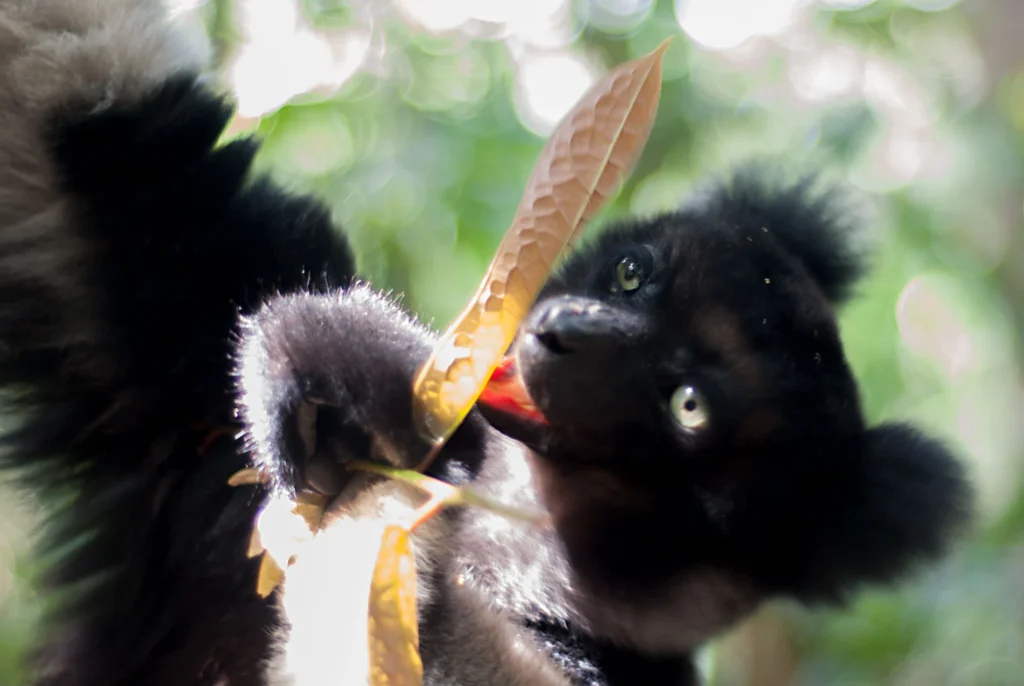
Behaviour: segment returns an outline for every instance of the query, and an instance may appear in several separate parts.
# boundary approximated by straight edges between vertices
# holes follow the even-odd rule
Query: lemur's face
[[[523,403],[501,403],[502,389],[488,388],[480,407],[496,427],[543,453],[570,453],[578,459],[601,461],[629,454],[631,464],[712,462],[805,432],[856,430],[860,425],[855,386],[845,362],[830,306],[807,275],[768,238],[733,227],[695,223],[680,215],[669,215],[651,222],[615,227],[575,253],[550,280],[524,324],[513,350],[513,359],[526,392],[539,412],[522,411]]]

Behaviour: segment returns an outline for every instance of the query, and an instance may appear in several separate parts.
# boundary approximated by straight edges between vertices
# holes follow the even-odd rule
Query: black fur
[[[766,229],[785,250],[800,261],[829,299],[838,304],[848,299],[857,283],[866,271],[866,246],[857,245],[860,224],[866,216],[865,207],[856,204],[836,186],[831,186],[816,175],[810,174],[794,179],[783,167],[759,161],[742,167],[732,174],[711,184],[690,203],[691,210],[731,226]]]
[[[696,668],[689,654],[657,656],[646,655],[630,648],[625,648],[606,641],[599,640],[554,620],[526,620],[525,625],[536,638],[540,646],[550,655],[552,660],[579,686],[592,686],[640,684],[659,684],[677,686],[695,686],[699,683]]]
[[[810,602],[842,600],[866,583],[894,583],[921,561],[939,557],[969,516],[971,495],[962,468],[942,445],[903,425],[867,428],[836,324],[834,306],[849,294],[863,268],[832,194],[809,193],[810,181],[780,187],[745,171],[677,212],[612,226],[573,253],[544,288],[514,347],[520,373],[546,424],[483,405],[483,414],[503,433],[528,445],[536,494],[511,475],[518,460],[474,432],[468,442],[487,454],[474,483],[505,499],[546,508],[554,523],[553,535],[527,530],[500,539],[470,511],[463,513],[446,550],[435,556],[441,585],[469,577],[464,590],[529,634],[572,683],[618,686],[637,682],[678,686],[695,682],[692,651],[772,597],[789,596]],[[425,449],[410,423],[411,378],[427,352],[429,339],[389,303],[365,294],[322,301],[312,298],[274,302],[248,324],[247,337],[261,354],[243,359],[243,388],[254,452],[289,491],[304,487],[300,466],[307,454],[285,436],[296,420],[295,404],[315,397],[355,420],[348,430],[339,430],[337,422],[316,421],[317,446],[333,444],[322,460],[339,466],[379,436],[400,447],[398,464],[415,464]],[[506,683],[504,673],[484,663],[462,668],[480,650],[463,645],[473,630],[453,631],[442,617],[450,612],[462,626],[489,625],[473,611],[428,612],[421,627],[427,661],[455,653],[427,683]],[[697,388],[709,422],[698,431],[687,431],[673,418],[669,400],[684,384]],[[616,266],[627,257],[642,270],[635,291],[622,288]],[[352,442],[352,427],[363,427],[371,436]]]
[[[344,463],[353,459],[370,459],[400,467],[414,467],[426,457],[432,447],[411,424],[412,408],[411,381],[421,363],[428,358],[435,336],[400,309],[396,303],[362,284],[326,298],[304,293],[275,298],[253,316],[244,319],[238,366],[240,390],[239,407],[255,462],[270,476],[272,486],[289,497],[308,487],[334,497],[347,479]],[[481,458],[482,421],[474,415],[446,445],[441,457],[433,462],[429,474],[461,482],[477,472]],[[323,479],[320,483],[308,473],[313,464]]]
[[[0,116],[31,135],[1,147],[0,236],[0,376],[6,410],[20,421],[4,438],[4,460],[51,502],[46,589],[57,600],[39,656],[35,683],[47,686],[266,686],[274,632],[287,628],[274,602],[255,597],[255,562],[244,557],[253,520],[271,493],[284,496],[309,487],[333,496],[346,485],[345,461],[354,456],[405,465],[417,464],[428,448],[411,426],[411,378],[434,339],[391,302],[363,287],[327,294],[348,284],[355,270],[351,253],[321,204],[248,177],[256,145],[248,139],[217,146],[232,109],[186,69],[162,72],[105,54],[93,32],[120,16],[111,0],[24,0],[0,10]],[[486,409],[471,414],[430,470],[451,481],[468,481],[502,499],[547,508],[555,527],[498,526],[474,509],[445,518],[455,529],[427,556],[440,593],[424,604],[423,647],[429,678],[457,683],[545,683],[690,685],[696,681],[691,652],[770,597],[837,600],[867,582],[892,582],[915,562],[941,555],[970,507],[960,466],[941,445],[904,426],[865,427],[832,312],[851,291],[861,268],[841,206],[807,182],[777,186],[744,172],[679,212],[613,227],[574,253],[545,289],[515,347],[520,370],[547,424]],[[48,85],[11,80],[40,51],[47,57],[72,54],[67,47],[90,52],[63,97],[39,112],[28,107]],[[672,419],[667,403],[682,383],[697,386],[710,413],[707,428],[688,434]],[[273,474],[269,487],[228,487],[227,477],[253,461]],[[626,255],[645,271],[635,292],[617,286],[616,265]],[[159,17],[138,0],[122,28],[147,32]],[[55,55],[20,43],[38,29]],[[124,69],[106,82],[96,63]]]
[[[320,202],[284,193],[266,181],[247,178],[256,146],[250,139],[216,147],[232,108],[188,75],[180,75],[136,103],[67,102],[53,111],[48,131],[52,160],[71,207],[64,235],[86,247],[75,259],[78,279],[58,294],[51,284],[23,281],[16,272],[0,273],[0,378],[9,393],[7,407],[24,419],[6,438],[5,463],[26,469],[34,486],[66,501],[47,528],[54,562],[47,570],[49,588],[67,592],[68,600],[52,619],[54,636],[38,660],[42,684],[213,684],[226,675],[232,685],[263,683],[259,657],[269,650],[270,603],[253,597],[254,564],[243,557],[251,524],[264,496],[253,487],[228,488],[226,479],[249,462],[232,435],[234,403],[231,351],[238,313],[251,312],[269,293],[301,289],[317,292],[346,283],[355,269],[349,248]],[[84,330],[67,330],[76,301],[91,315]],[[206,451],[201,445],[212,430],[227,427],[226,436]],[[7,245],[9,259],[18,259],[17,246]]]
[[[563,537],[575,562],[609,587],[658,588],[687,569],[711,566],[748,579],[764,594],[790,594],[805,599],[840,598],[864,582],[891,582],[915,560],[937,556],[969,513],[970,497],[962,467],[941,445],[904,425],[865,428],[856,383],[846,363],[832,307],[849,292],[862,268],[828,195],[808,195],[808,181],[781,188],[747,170],[680,212],[611,228],[573,255],[546,287],[521,336],[518,359],[529,391],[551,423],[548,427],[518,427],[494,417],[513,436],[529,440],[544,460],[550,502],[558,504]],[[680,431],[666,412],[670,394],[683,384],[694,384],[712,413],[708,428],[692,434]],[[636,292],[616,290],[614,265],[624,256],[635,256],[649,272]],[[573,485],[580,477],[613,479],[623,491],[616,499],[575,496]],[[637,496],[636,507],[623,504],[629,494]]]

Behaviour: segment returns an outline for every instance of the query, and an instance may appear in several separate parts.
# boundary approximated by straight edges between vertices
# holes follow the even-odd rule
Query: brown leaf
[[[390,525],[384,531],[371,586],[368,612],[370,672],[370,686],[421,686],[423,682],[423,667],[418,648],[418,627],[416,585],[416,567],[409,540],[409,531],[397,525]]]
[[[650,54],[612,69],[590,89],[560,123],[542,151],[529,180],[515,218],[476,294],[438,343],[430,359],[421,368],[414,383],[414,418],[421,432],[435,443],[442,443],[464,419],[509,345],[557,258],[630,171],[647,140],[654,121],[661,90],[661,62],[668,40]]]

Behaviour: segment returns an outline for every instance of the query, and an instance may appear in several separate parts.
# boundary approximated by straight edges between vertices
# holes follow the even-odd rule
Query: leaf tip
[[[664,60],[664,56],[674,39],[674,36],[669,35],[658,46],[645,57],[640,60],[649,65],[656,80],[660,83],[663,64]]]
[[[652,52],[651,55],[656,55],[661,59],[674,39],[674,36],[670,35],[663,40]]]

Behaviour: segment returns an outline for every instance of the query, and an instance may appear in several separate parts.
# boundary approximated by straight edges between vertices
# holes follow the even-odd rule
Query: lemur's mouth
[[[510,356],[504,358],[492,374],[480,397],[478,402],[490,410],[514,416],[522,420],[539,423],[547,423],[546,419],[532,399],[518,370],[514,356]]]
[[[485,419],[497,430],[514,439],[536,449],[543,449],[548,420],[534,402],[517,367],[515,357],[510,355],[504,358],[492,375],[478,401],[477,405]]]

